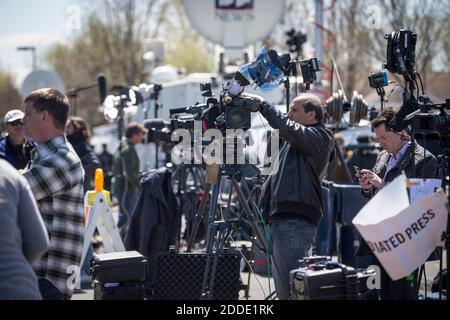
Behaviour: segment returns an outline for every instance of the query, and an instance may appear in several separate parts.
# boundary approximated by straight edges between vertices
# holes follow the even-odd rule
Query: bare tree
[[[416,51],[416,64],[419,72],[425,74],[434,68],[445,69],[445,62],[448,70],[449,55],[448,51],[450,38],[449,33],[449,7],[446,1],[430,1],[382,0],[371,4],[378,8],[378,12],[376,27],[370,26],[368,22],[372,14],[367,3],[359,0],[342,0],[336,2],[333,8],[326,13],[327,19],[326,29],[331,31],[326,35],[329,46],[325,50],[325,63],[329,62],[328,56],[334,57],[340,69],[345,91],[348,97],[355,88],[364,92],[368,91],[367,77],[370,72],[381,68],[386,59],[386,45],[385,34],[403,28],[410,29],[418,34],[418,39]]]
[[[0,70],[0,119],[6,114],[6,112],[13,108],[20,109],[22,104],[22,100],[21,95],[14,83],[14,78],[9,72]]]
[[[168,0],[169,5],[167,9],[167,15],[171,17],[170,19],[165,19],[161,26],[167,40],[166,44],[167,50],[166,63],[174,66],[187,74],[195,72],[213,72],[215,68],[213,63],[214,51],[214,44],[210,43],[199,35],[196,32],[190,25],[182,5],[181,0]]]
[[[383,17],[385,22],[383,31],[388,32],[395,31],[405,28],[417,33],[418,37],[416,48],[416,59],[417,71],[424,74],[430,71],[435,67],[439,68],[436,64],[439,51],[449,46],[449,34],[448,30],[450,9],[448,5],[448,1],[442,0],[427,0],[417,1],[395,0],[383,0],[378,2],[382,6]],[[380,32],[371,36],[378,55],[383,55],[385,52],[386,42],[383,38],[383,32]]]
[[[84,21],[79,35],[69,40],[67,44],[57,44],[49,52],[47,57],[50,64],[63,78],[68,88],[71,88],[93,83],[99,73],[105,73],[110,87],[114,85],[133,85],[144,81],[144,76],[142,72],[144,65],[144,40],[159,33],[159,25],[164,17],[168,2],[161,0],[104,0],[93,9],[86,1],[86,11],[91,12]],[[98,103],[97,95],[83,93],[78,96],[77,104],[82,115],[88,115],[92,120],[92,110]]]
[[[351,97],[352,91],[360,87],[362,77],[366,78],[365,74],[370,70],[370,64],[371,44],[368,35],[369,31],[366,26],[367,14],[364,9],[365,7],[363,1],[357,0],[345,0],[337,2],[328,15],[328,23],[326,26],[330,33],[328,33],[328,39],[329,47],[325,54],[334,58],[341,74],[345,92],[347,97]]]

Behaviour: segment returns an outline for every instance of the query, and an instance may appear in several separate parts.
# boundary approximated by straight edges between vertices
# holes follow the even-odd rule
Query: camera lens
[[[240,113],[234,113],[231,118],[232,122],[235,123],[241,123],[243,121],[242,114]]]

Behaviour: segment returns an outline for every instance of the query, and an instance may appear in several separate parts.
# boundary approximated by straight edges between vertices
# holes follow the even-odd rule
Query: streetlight
[[[31,51],[32,53],[32,69],[35,70],[36,70],[37,66],[36,65],[36,47],[32,46],[26,46],[24,47],[18,47],[17,50],[20,51]]]

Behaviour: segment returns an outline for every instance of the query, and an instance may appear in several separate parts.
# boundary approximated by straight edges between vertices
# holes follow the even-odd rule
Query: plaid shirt
[[[62,293],[68,297],[72,296],[74,285],[74,275],[80,263],[85,229],[84,223],[83,186],[84,172],[81,161],[64,136],[60,136],[36,146],[36,153],[32,161],[24,171],[24,175],[30,185],[38,204],[49,234],[50,244],[48,253],[33,266],[39,279],[48,279]]]

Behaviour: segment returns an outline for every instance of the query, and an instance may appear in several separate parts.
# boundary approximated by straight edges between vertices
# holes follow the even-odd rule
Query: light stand
[[[76,116],[77,116],[77,103],[78,93],[83,91],[91,89],[96,87],[99,85],[96,83],[94,84],[93,84],[85,86],[80,86],[72,89],[67,92],[67,96],[71,99],[73,100],[73,115]]]
[[[446,285],[446,298],[448,302],[450,299],[449,289],[450,287],[449,266],[450,254],[450,210],[447,220],[447,228],[445,233],[443,233],[442,237],[443,241],[445,238],[446,258],[446,268],[447,272]],[[444,160],[446,164],[447,168],[447,173],[450,174],[450,137],[441,137],[442,141],[446,141],[442,145],[442,151],[444,155]],[[447,191],[448,202],[449,207],[450,205],[450,180],[447,180],[445,174],[445,166],[442,173],[442,185],[446,193]],[[442,249],[441,251],[440,275],[440,279],[439,296],[440,301],[442,297]]]
[[[282,69],[284,74],[286,78],[284,81],[285,95],[286,99],[286,103],[287,113],[289,112],[289,108],[291,100],[290,99],[290,77],[291,75],[297,78],[297,65],[296,67],[297,61],[295,60],[293,61],[289,61],[287,65]],[[296,96],[297,94],[297,84],[296,82],[295,88]]]
[[[384,87],[380,87],[382,88],[376,88],[376,91],[377,93],[380,97],[380,102],[381,110],[385,109],[384,108],[385,97],[386,91],[385,93]]]
[[[158,85],[154,85],[154,91],[150,98],[154,100],[154,119],[158,119],[159,111],[160,107],[159,101],[160,93],[162,89],[162,87]],[[159,143],[155,141],[155,168],[158,169],[159,165]]]

